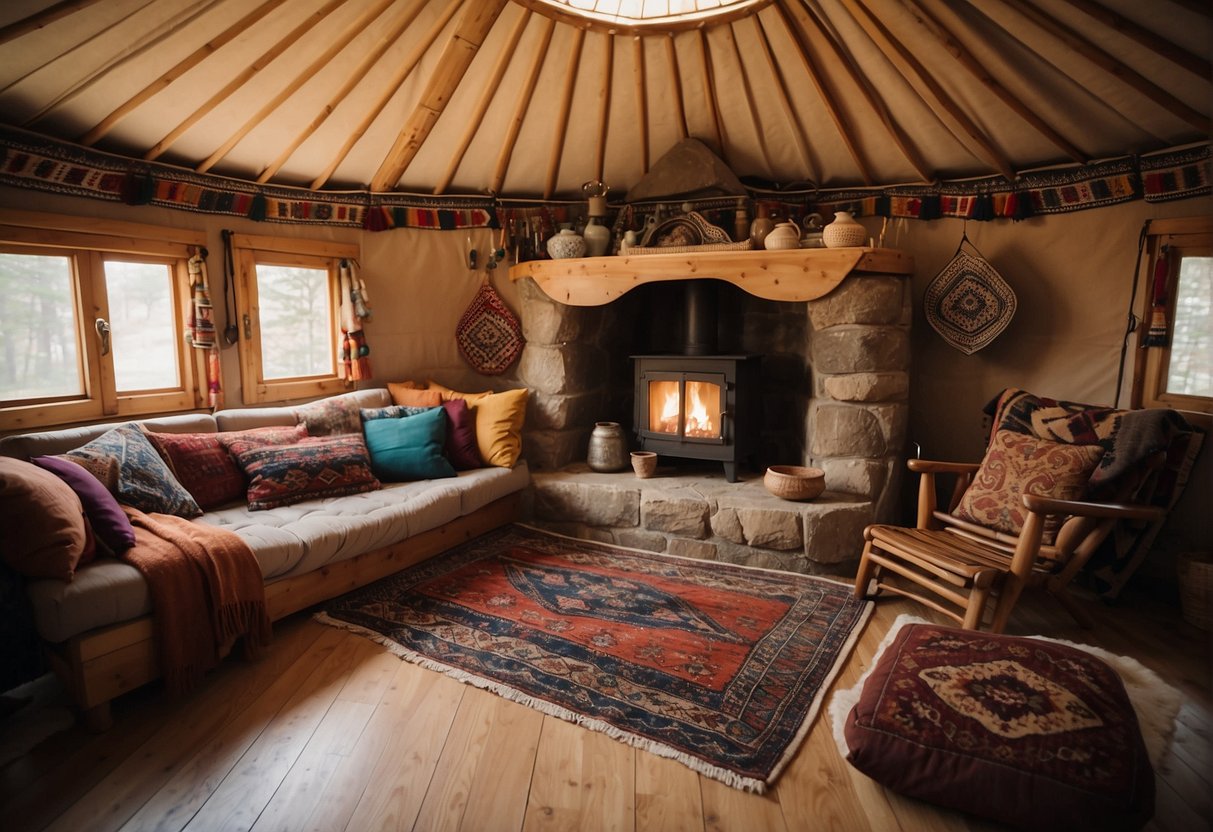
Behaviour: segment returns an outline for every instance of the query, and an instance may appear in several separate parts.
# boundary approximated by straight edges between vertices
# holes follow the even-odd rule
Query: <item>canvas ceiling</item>
[[[773,0],[740,18],[670,33],[589,27],[543,14],[538,3],[498,0],[7,0],[0,10],[0,119],[13,126],[127,156],[254,181],[310,187],[551,197],[576,196],[583,182],[597,177],[624,191],[685,134],[705,140],[737,173],[783,183],[808,180],[826,187],[906,183],[995,174],[1143,152],[1209,139],[1213,91],[1210,75],[1213,13],[1203,0],[975,0]]]

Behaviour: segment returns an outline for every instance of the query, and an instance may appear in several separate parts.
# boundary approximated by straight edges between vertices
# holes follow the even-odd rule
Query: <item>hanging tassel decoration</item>
[[[1170,246],[1163,245],[1156,259],[1151,296],[1151,314],[1150,323],[1143,344],[1148,347],[1165,347],[1168,343],[1167,302],[1167,286],[1170,275]]]
[[[200,349],[210,349],[216,345],[216,332],[214,320],[214,311],[209,292],[204,258],[201,253],[196,253],[186,262],[192,291],[190,311],[187,323],[187,338],[193,347]]]
[[[369,355],[370,349],[362,329],[362,320],[370,317],[365,285],[357,273],[353,261],[343,259],[339,265],[340,289],[339,331],[337,341],[340,360],[338,369],[340,377],[349,383],[372,378]]]
[[[254,195],[247,215],[249,219],[260,222],[265,220],[268,212],[268,201],[263,193],[258,192]]]
[[[128,205],[145,205],[151,202],[155,194],[155,180],[149,173],[128,172],[124,178],[121,187],[121,200]]]
[[[219,346],[212,347],[207,356],[207,374],[208,400],[210,408],[214,411],[224,408],[224,399],[221,380],[221,363]]]

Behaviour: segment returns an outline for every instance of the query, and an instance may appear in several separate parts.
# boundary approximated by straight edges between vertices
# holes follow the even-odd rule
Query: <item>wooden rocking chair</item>
[[[1124,479],[1111,502],[1090,502],[1023,494],[1024,522],[1018,535],[996,531],[953,515],[980,465],[911,459],[907,467],[920,475],[916,529],[877,524],[865,528],[865,545],[855,583],[855,595],[860,598],[886,590],[914,599],[958,621],[966,629],[981,629],[988,599],[998,597],[989,630],[1001,634],[1024,587],[1042,584],[1069,610],[1083,627],[1091,627],[1091,621],[1066,588],[1112,531],[1116,523],[1124,520],[1162,522],[1165,510],[1137,502],[1137,496],[1150,471],[1164,463],[1165,453],[1153,454]],[[936,508],[936,477],[939,473],[957,475],[947,512]],[[1053,543],[1043,543],[1046,517],[1065,517]],[[895,574],[912,585],[888,582],[886,572]]]

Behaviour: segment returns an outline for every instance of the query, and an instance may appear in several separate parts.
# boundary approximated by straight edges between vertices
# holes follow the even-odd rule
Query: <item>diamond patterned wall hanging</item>
[[[519,322],[498,294],[486,280],[458,323],[456,329],[456,339],[461,355],[476,371],[486,375],[497,375],[503,373],[519,356],[525,343]]]
[[[975,256],[961,250],[968,239],[964,236],[955,256],[928,285],[924,299],[925,312],[929,323],[948,344],[969,356],[987,346],[1010,324],[1016,310],[1016,295],[998,272],[979,254]]]

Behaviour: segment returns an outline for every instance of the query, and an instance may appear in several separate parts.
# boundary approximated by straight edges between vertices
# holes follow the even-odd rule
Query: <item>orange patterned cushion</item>
[[[953,513],[956,517],[1013,535],[1020,533],[1028,513],[1022,502],[1022,495],[1028,493],[1061,499],[1080,499],[1084,494],[1089,480],[1103,453],[1103,448],[1092,445],[1073,445],[1043,440],[1008,430],[998,430],[977,473]],[[1043,541],[1050,545],[1055,539],[1062,518],[1050,518],[1045,524]]]

